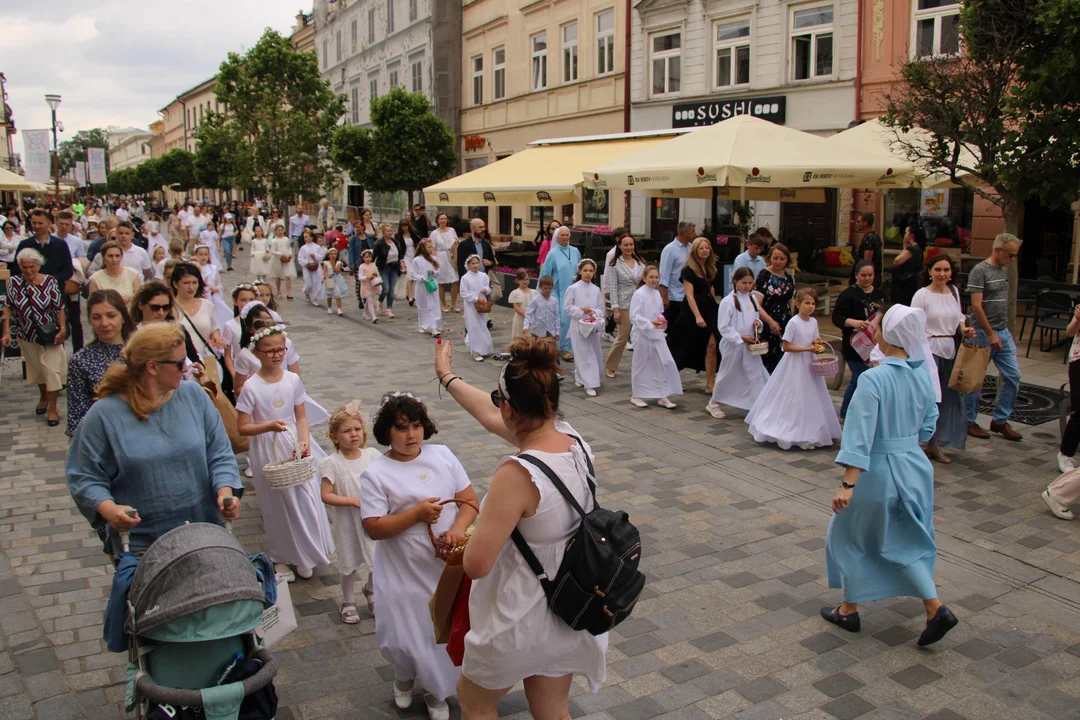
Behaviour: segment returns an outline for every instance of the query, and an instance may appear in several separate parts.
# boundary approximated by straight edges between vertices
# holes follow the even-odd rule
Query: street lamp
[[[61,102],[61,96],[57,94],[46,94],[45,99],[51,110],[54,160],[53,170],[55,189],[55,193],[58,200],[60,195],[59,182],[59,160],[58,149],[57,126],[56,111]]]

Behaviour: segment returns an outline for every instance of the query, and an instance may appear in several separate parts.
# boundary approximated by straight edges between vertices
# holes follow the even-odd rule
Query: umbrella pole
[[[718,236],[718,228],[717,224],[718,212],[718,187],[714,185],[712,188],[711,211],[711,225],[713,238],[712,239],[715,243],[715,240]]]

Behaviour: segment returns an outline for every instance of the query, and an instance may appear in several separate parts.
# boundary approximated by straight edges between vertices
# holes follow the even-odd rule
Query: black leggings
[[[1070,362],[1068,370],[1072,414],[1069,419],[1063,434],[1060,447],[1060,452],[1067,457],[1072,457],[1076,454],[1080,440],[1080,360]]]

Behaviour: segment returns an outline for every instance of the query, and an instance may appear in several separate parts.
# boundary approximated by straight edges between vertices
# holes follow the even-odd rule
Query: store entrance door
[[[820,248],[833,245],[836,239],[837,227],[837,190],[829,188],[825,190],[827,200],[823,203],[782,203],[780,213],[780,231],[779,238],[788,248]]]
[[[660,243],[666,243],[675,237],[679,220],[679,199],[673,198],[650,198],[650,230],[652,239]]]

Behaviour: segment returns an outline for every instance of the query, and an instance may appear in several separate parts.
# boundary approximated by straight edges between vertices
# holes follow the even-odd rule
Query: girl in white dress
[[[442,329],[442,313],[437,290],[428,290],[428,281],[437,283],[437,273],[441,263],[433,257],[433,241],[429,238],[424,240],[418,245],[416,255],[409,269],[410,275],[415,282],[416,304],[418,315],[418,332],[429,333],[435,337],[440,337]]]
[[[458,284],[458,278],[454,256],[459,243],[459,239],[455,229],[448,225],[448,217],[446,213],[439,213],[437,217],[437,226],[431,233],[430,238],[437,263],[436,281],[439,286],[439,299],[442,312],[457,312]],[[446,288],[450,287],[451,297],[451,303],[449,308],[446,304]],[[418,283],[422,278],[414,278]]]
[[[405,271],[406,286],[405,297],[411,307],[415,301],[414,288],[414,282],[409,273],[409,269],[416,253],[416,245],[422,240],[416,236],[410,220],[406,218],[399,223],[399,229],[398,234],[401,236],[406,248],[404,260],[406,270]]]
[[[774,321],[761,309],[762,295],[754,290],[755,280],[752,269],[741,267],[734,271],[732,282],[735,289],[720,302],[718,312],[718,330],[721,336],[721,366],[707,410],[714,418],[722,419],[726,416],[720,405],[724,404],[749,411],[767,382],[769,376],[760,356],[750,354],[747,346],[755,342],[755,329],[760,329],[765,321],[772,325]]]
[[[367,447],[367,434],[358,402],[354,400],[338,408],[329,419],[328,436],[337,451],[319,463],[318,472],[321,479],[321,495],[323,502],[333,508],[333,532],[337,555],[336,565],[339,572],[343,599],[340,611],[341,620],[347,624],[359,623],[355,599],[355,584],[361,566],[373,567],[375,544],[363,528],[360,500],[360,477],[363,472],[380,454],[376,449]],[[363,590],[369,611],[374,612],[374,594],[372,590],[372,579],[370,573]]]
[[[490,300],[490,281],[486,273],[480,272],[481,260],[475,253],[466,260],[467,273],[460,279],[460,294],[463,301],[466,328],[465,345],[474,361],[484,361],[484,356],[493,353],[493,342],[487,325],[489,313],[479,313],[474,304],[482,297]]]
[[[306,299],[315,307],[320,307],[324,294],[323,279],[321,269],[321,264],[325,256],[325,249],[316,243],[311,228],[305,228],[303,232],[303,244],[297,252],[297,258],[302,269],[303,279],[303,293]]]
[[[263,468],[268,463],[296,453],[302,456],[313,455],[318,461],[326,456],[318,445],[310,443],[310,424],[305,404],[306,392],[299,376],[281,367],[286,351],[284,326],[277,325],[260,329],[251,339],[249,346],[261,363],[259,371],[245,383],[236,404],[238,432],[252,438],[249,453],[260,510],[267,533],[268,554],[278,573],[289,581],[295,581],[296,574],[305,579],[312,577],[314,567],[327,564],[334,547],[326,512],[320,496],[319,483],[314,472],[310,481],[285,489],[272,489],[267,482]],[[288,431],[295,434],[298,442],[295,447]],[[326,415],[314,421],[321,422],[327,419]],[[295,575],[289,566],[296,566]]]
[[[256,298],[256,288],[249,284],[239,284],[233,290],[232,295],[234,316],[221,329],[222,336],[226,344],[225,348],[224,361],[226,368],[232,375],[235,383],[235,373],[234,362],[242,350],[241,343],[242,330],[241,325],[241,318],[244,313],[244,308],[250,303],[254,302]],[[239,393],[239,389],[234,386],[235,392]]]
[[[508,301],[513,307],[515,312],[512,324],[512,340],[523,335],[524,329],[524,322],[528,307],[533,297],[538,292],[529,287],[530,283],[529,271],[520,268],[516,275],[516,281],[517,287],[510,293]]]
[[[261,366],[261,362],[243,342],[249,340],[259,329],[280,324],[279,320],[273,317],[273,313],[259,301],[253,301],[246,306],[241,314],[241,331],[240,350],[234,357],[234,392],[237,397],[248,379],[257,374]],[[302,377],[299,355],[291,338],[286,338],[285,344],[286,352],[282,365],[291,372]],[[312,418],[328,418],[325,408],[307,397],[305,403],[310,424]]]
[[[569,333],[574,357],[575,375],[575,386],[584,387],[587,396],[596,397],[596,388],[600,387],[600,379],[603,366],[603,357],[600,338],[603,321],[604,302],[600,288],[591,283],[596,271],[596,262],[587,258],[578,262],[576,282],[567,289],[564,298],[564,312],[571,317]]]
[[[255,224],[253,234],[251,246],[250,264],[249,268],[251,273],[255,275],[256,280],[264,280],[271,275],[271,263],[274,257],[270,251],[270,241],[266,238],[261,224]]]
[[[461,463],[445,445],[423,445],[437,431],[423,403],[409,393],[396,392],[385,395],[374,419],[373,433],[377,441],[391,449],[375,460],[361,476],[361,507],[364,528],[377,543],[374,570],[374,591],[382,600],[376,606],[376,637],[383,657],[389,661],[395,673],[394,692],[396,706],[404,710],[411,705],[413,694],[423,692],[432,720],[448,719],[447,698],[454,695],[460,672],[453,664],[444,646],[436,646],[429,605],[445,563],[436,557],[427,529],[451,544],[464,544],[467,529],[476,517],[476,494]],[[451,503],[442,506],[439,502],[454,498],[471,503],[473,507]]]
[[[568,541],[580,526],[580,518],[544,473],[514,456],[502,459],[492,478],[479,521],[463,555],[464,569],[473,582],[469,600],[470,630],[464,638],[464,656],[458,698],[464,718],[494,717],[497,703],[512,688],[522,681],[535,718],[569,717],[568,698],[574,675],[581,675],[586,687],[596,694],[605,680],[608,636],[574,631],[551,611],[542,585],[510,538],[516,527],[550,577],[554,577],[563,560]],[[509,346],[510,361],[503,367],[494,399],[489,391],[471,386],[452,373],[452,344],[446,341],[436,347],[435,372],[444,388],[485,430],[544,462],[558,475],[586,513],[595,507],[588,485],[588,461],[593,452],[568,424],[559,421],[558,348],[553,338],[522,337]]]
[[[814,288],[804,288],[796,294],[797,315],[789,320],[783,336],[783,357],[745,419],[756,442],[774,442],[785,451],[794,445],[804,449],[832,446],[834,439],[841,438],[841,428],[824,377],[812,373],[810,369],[816,353],[823,345],[814,313],[817,301]]]
[[[195,247],[195,257],[200,269],[205,285],[205,298],[211,301],[215,318],[218,328],[224,328],[233,315],[223,297],[223,287],[218,268],[212,264],[211,249],[205,245],[201,244]]]
[[[632,404],[638,407],[646,407],[646,400],[656,398],[659,405],[669,409],[677,406],[668,397],[683,394],[679,372],[666,341],[666,331],[667,323],[663,315],[663,300],[657,288],[659,284],[659,269],[651,265],[645,268],[643,275],[644,284],[635,291],[632,297],[629,310],[631,329],[631,339],[634,349],[632,360]]]
[[[290,300],[294,298],[291,294],[291,281],[294,273],[292,263],[292,250],[289,239],[285,234],[285,228],[279,224],[274,226],[275,235],[270,244],[270,252],[273,257],[270,263],[270,275],[274,278],[275,290],[278,296],[281,296],[281,286],[283,278],[285,282],[285,297]]]
[[[222,262],[220,254],[220,237],[216,229],[215,222],[208,218],[205,229],[200,232],[199,239],[200,244],[205,245],[210,251],[210,263],[219,271],[222,267]]]

